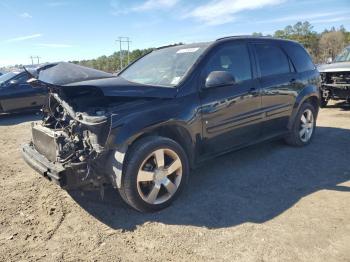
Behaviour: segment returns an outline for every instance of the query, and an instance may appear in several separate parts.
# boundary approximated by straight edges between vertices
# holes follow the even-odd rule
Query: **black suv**
[[[114,77],[95,70],[67,63],[61,63],[41,71],[31,82],[34,86],[49,88],[49,99],[43,110],[43,122],[32,125],[32,141],[23,147],[23,157],[27,163],[44,176],[65,188],[93,185],[99,187],[109,183],[118,189],[123,199],[134,208],[140,211],[156,211],[168,206],[179,194],[185,185],[189,175],[190,169],[209,158],[262,141],[274,138],[284,138],[289,145],[302,146],[309,144],[314,134],[319,105],[320,76],[309,56],[302,46],[295,42],[268,38],[240,37],[226,37],[213,42],[163,47],[151,52],[130,65]]]

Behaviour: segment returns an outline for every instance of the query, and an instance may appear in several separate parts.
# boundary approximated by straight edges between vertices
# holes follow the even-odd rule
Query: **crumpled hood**
[[[37,70],[38,74],[37,78],[41,81],[47,83],[60,86],[76,82],[88,80],[109,78],[113,77],[113,74],[108,73],[90,68],[78,65],[71,63],[64,62],[60,62],[55,64],[50,64],[42,67]]]
[[[73,88],[78,86],[95,87],[99,88],[105,96],[112,96],[135,97],[149,97],[170,98],[175,96],[177,92],[177,88],[171,88],[159,87],[144,85],[139,84],[130,82],[118,76],[113,76],[115,77],[102,79],[77,82],[64,85],[64,88]]]
[[[65,90],[72,88],[96,88],[103,92],[104,97],[105,96],[140,97],[171,98],[175,96],[177,92],[177,88],[169,88],[154,86],[144,85],[130,82],[118,76],[98,70],[70,63],[61,62],[56,64],[52,64],[38,70],[38,76],[35,77],[41,82]]]
[[[334,62],[336,63],[327,64],[323,64],[317,67],[318,71],[322,73],[323,72],[339,72],[350,71],[350,62]]]

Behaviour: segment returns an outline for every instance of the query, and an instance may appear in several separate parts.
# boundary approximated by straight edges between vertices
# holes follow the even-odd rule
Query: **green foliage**
[[[312,57],[315,63],[323,63],[330,56],[334,57],[340,50],[348,44],[350,44],[350,32],[347,32],[344,26],[340,26],[339,29],[332,27],[329,30],[325,29],[322,33],[318,33],[313,30],[313,26],[309,22],[305,21],[306,22],[299,22],[294,25],[290,25],[286,26],[283,30],[278,30],[274,33],[273,37],[279,38],[288,39],[296,41],[300,43],[305,47]]]
[[[350,32],[347,31],[344,26],[340,26],[337,30],[334,26],[329,29],[325,29],[322,33],[318,33],[313,30],[313,26],[307,21],[302,22],[297,22],[296,24],[287,26],[283,29],[275,31],[273,37],[293,40],[302,44],[308,51],[312,57],[315,63],[321,63],[325,62],[327,58],[331,56],[333,57],[344,47],[350,44]],[[90,67],[108,72],[116,72],[121,69],[120,58],[120,52],[116,52],[109,56],[102,56],[95,59],[78,61],[71,61],[74,63]],[[130,52],[129,56],[130,62],[134,61],[155,49],[153,48],[149,48],[145,49],[137,49]],[[123,50],[122,53],[122,64],[124,68],[127,65],[128,59],[127,51]],[[252,36],[262,36],[263,34],[259,32],[254,32]]]
[[[299,22],[294,25],[290,25],[286,26],[284,30],[278,30],[274,33],[274,37],[279,38],[288,39],[296,41],[302,44],[308,51],[312,57],[316,57],[319,51],[319,48],[318,43],[320,36],[316,33],[318,32],[313,31],[313,27],[309,22],[305,21],[306,22]]]
[[[78,64],[89,67],[108,72],[116,72],[120,70],[121,69],[120,58],[120,52],[116,52],[109,56],[107,56],[103,55],[95,59],[87,60],[76,61],[72,61],[72,63]],[[150,52],[155,48],[148,48],[146,49],[136,49],[132,51],[129,53],[129,57],[130,63]],[[123,50],[121,54],[122,54],[122,62],[124,68],[128,63],[128,56],[127,51]]]

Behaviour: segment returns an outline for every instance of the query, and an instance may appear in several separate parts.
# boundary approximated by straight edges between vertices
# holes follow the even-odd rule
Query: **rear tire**
[[[304,102],[300,108],[295,118],[289,135],[285,139],[286,143],[290,145],[299,147],[307,145],[312,141],[315,132],[316,126],[316,120],[317,112],[314,106],[308,102]]]
[[[125,202],[135,209],[141,212],[154,212],[168,207],[179,195],[187,182],[189,171],[189,162],[186,153],[178,143],[171,139],[157,136],[149,136],[141,139],[131,146],[127,154],[124,164],[121,185],[118,191]]]

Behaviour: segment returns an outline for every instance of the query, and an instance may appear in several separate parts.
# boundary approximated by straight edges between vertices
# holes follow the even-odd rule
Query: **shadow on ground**
[[[113,189],[107,189],[104,200],[101,200],[98,192],[69,192],[74,200],[83,208],[93,216],[110,227],[116,229],[131,230],[146,222],[160,222],[165,224],[186,225],[211,228],[222,228],[234,226],[246,222],[262,223],[279,215],[291,207],[302,198],[319,190],[332,190],[350,192],[350,187],[338,185],[350,179],[350,166],[349,162],[350,144],[350,130],[336,128],[318,127],[314,141],[309,146],[302,148],[287,147],[284,143],[277,141],[258,145],[214,159],[191,173],[189,184],[184,192],[172,206],[160,212],[151,214],[142,214],[130,209]]]
[[[348,103],[345,101],[335,101],[335,103],[333,104],[328,105],[327,108],[331,108],[340,109],[342,111],[350,111],[350,103]]]
[[[8,126],[20,124],[24,122],[32,121],[36,121],[41,119],[40,113],[32,111],[27,111],[25,112],[8,114],[4,113],[0,113],[0,126]]]

